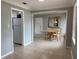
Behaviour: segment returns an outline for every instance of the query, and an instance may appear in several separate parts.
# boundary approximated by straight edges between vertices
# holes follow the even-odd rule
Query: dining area
[[[43,40],[41,39],[50,41],[53,40],[57,40],[55,41],[61,40],[62,36],[64,38],[65,35],[66,37],[66,18],[65,14],[60,14],[54,15],[55,14],[51,15],[35,15],[34,22],[35,23],[34,26],[34,39],[37,40]]]

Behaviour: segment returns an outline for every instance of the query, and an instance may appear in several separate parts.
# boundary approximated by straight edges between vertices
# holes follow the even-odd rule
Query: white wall
[[[32,14],[29,12],[25,10],[24,15],[24,25],[23,23],[24,27],[24,38],[25,40],[24,45],[28,45],[26,44],[32,41]]]
[[[64,34],[66,35],[66,29],[67,21],[65,13],[64,15],[59,16],[62,18],[60,18],[60,22],[59,26],[61,29],[61,35],[65,35]]]

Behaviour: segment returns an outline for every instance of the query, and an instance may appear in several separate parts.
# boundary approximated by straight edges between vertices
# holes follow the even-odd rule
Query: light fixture
[[[44,0],[37,0],[40,2],[46,1]]]

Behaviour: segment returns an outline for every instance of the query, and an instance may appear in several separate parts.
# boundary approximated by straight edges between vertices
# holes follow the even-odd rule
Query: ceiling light
[[[46,0],[44,0],[39,0],[39,2],[42,2]]]

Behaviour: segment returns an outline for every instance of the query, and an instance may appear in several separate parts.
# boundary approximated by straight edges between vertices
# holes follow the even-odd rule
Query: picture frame
[[[58,16],[56,17],[48,17],[48,28],[58,28],[59,26],[60,17]]]

